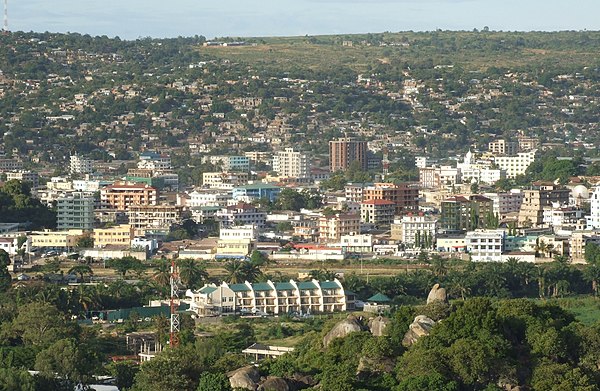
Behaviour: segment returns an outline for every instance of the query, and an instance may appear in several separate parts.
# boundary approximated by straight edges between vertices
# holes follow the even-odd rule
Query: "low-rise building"
[[[336,279],[332,281],[320,281],[314,280],[303,282],[297,282],[293,280],[286,282],[275,282],[231,284],[223,283],[219,285],[212,284],[206,285],[197,291],[187,290],[186,295],[191,310],[202,316],[215,316],[225,314],[250,314],[254,313],[275,314],[309,314],[328,313],[344,311],[354,308],[355,298],[353,294],[347,295],[340,281]]]
[[[435,240],[437,233],[437,228],[438,218],[420,213],[418,214],[409,214],[395,220],[391,227],[391,239],[400,241],[405,245],[409,247],[431,247],[435,244]]]
[[[341,245],[343,252],[348,253],[371,253],[373,250],[373,235],[369,234],[356,234],[352,235],[342,235],[341,240]]]
[[[127,223],[122,225],[100,229],[101,228],[94,229],[93,238],[94,236],[94,247],[101,248],[108,246],[118,246],[128,248],[131,246],[131,242],[135,236],[133,227]]]
[[[140,184],[128,182],[116,182],[113,184],[105,187],[101,189],[101,203],[104,208],[120,210],[126,210],[133,205],[157,205],[158,193],[156,188],[145,184]]]
[[[180,223],[182,219],[182,206],[162,205],[133,205],[128,208],[127,214],[129,218],[129,224],[134,228],[136,235],[140,235],[143,236],[147,230],[155,231],[159,230],[168,232],[172,225]]]
[[[502,254],[504,251],[504,242],[506,234],[504,230],[478,230],[466,232],[465,243],[467,251],[470,255],[472,261],[483,262],[498,262],[502,261]]]
[[[237,204],[228,206],[219,210],[215,213],[215,217],[220,224],[222,228],[228,228],[235,225],[254,225],[260,229],[264,227],[266,222],[266,213],[261,211],[251,204],[240,202]]]
[[[319,218],[318,226],[319,228],[319,240],[323,242],[339,242],[343,235],[360,234],[360,217],[356,214],[349,214],[339,213],[332,216],[324,216]]]

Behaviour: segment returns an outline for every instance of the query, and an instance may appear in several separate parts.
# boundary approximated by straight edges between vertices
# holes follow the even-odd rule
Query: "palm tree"
[[[431,257],[431,270],[434,276],[438,278],[442,277],[446,275],[448,271],[447,259],[444,258],[438,255],[435,255]]]
[[[69,274],[75,274],[79,276],[79,278],[83,283],[84,279],[85,274],[89,276],[93,275],[93,271],[89,265],[85,264],[81,264],[71,267],[68,271]]]
[[[224,267],[228,274],[227,279],[228,283],[241,283],[245,281],[254,282],[262,273],[259,267],[256,265],[244,260],[233,259],[224,265]]]
[[[600,280],[600,266],[593,264],[588,264],[584,270],[584,275],[585,279],[591,283],[591,287],[594,295],[598,295],[599,288],[598,283]]]
[[[545,257],[547,252],[548,252],[548,246],[543,239],[541,239],[537,241],[535,248],[536,252],[543,257]]]
[[[152,280],[154,280],[159,286],[164,287],[168,286],[170,283],[170,274],[171,276],[170,265],[166,261],[162,260],[154,267],[154,272],[152,276]]]
[[[338,277],[338,273],[329,270],[324,268],[322,268],[318,270],[311,270],[309,274],[312,279],[323,281],[333,280]]]
[[[191,289],[197,288],[201,286],[203,282],[207,280],[209,276],[204,264],[201,264],[192,259],[181,259],[177,261],[179,271],[179,275],[182,283],[187,287]]]

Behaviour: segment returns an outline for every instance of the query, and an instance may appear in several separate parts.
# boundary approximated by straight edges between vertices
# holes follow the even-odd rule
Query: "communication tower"
[[[179,315],[177,311],[179,306],[179,291],[180,280],[178,270],[175,264],[174,259],[171,262],[170,289],[171,291],[170,300],[170,334],[169,343],[172,348],[177,347],[179,343],[180,320]]]
[[[4,17],[3,32],[4,34],[8,34],[8,0],[4,0]]]

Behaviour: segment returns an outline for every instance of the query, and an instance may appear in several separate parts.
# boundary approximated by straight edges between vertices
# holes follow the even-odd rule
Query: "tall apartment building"
[[[266,223],[266,213],[261,211],[251,204],[240,202],[237,204],[228,206],[217,211],[215,215],[216,220],[219,221],[221,228],[227,228],[239,225],[254,225],[259,228],[263,228]]]
[[[461,170],[458,168],[454,168],[450,166],[433,166],[431,167],[427,167],[419,168],[419,180],[421,188],[428,189],[438,189],[444,186],[453,186],[460,182],[461,174]]]
[[[203,187],[213,189],[232,189],[235,187],[246,184],[249,178],[249,174],[246,172],[204,172],[203,175]]]
[[[70,229],[80,229],[89,230],[93,229],[94,219],[94,196],[88,196],[82,193],[72,193],[72,194],[58,198],[57,203],[57,227],[59,230]]]
[[[30,182],[32,189],[36,189],[39,185],[39,176],[37,172],[20,170],[21,171],[12,171],[6,173],[7,180],[18,180],[22,182]]]
[[[534,162],[537,150],[532,150],[527,152],[520,152],[513,156],[495,156],[494,159],[495,164],[501,169],[506,171],[507,178],[515,178],[516,176],[524,174],[529,165]]]
[[[590,215],[587,219],[587,229],[600,229],[600,186],[597,186],[592,194],[590,198],[590,204],[591,208],[590,211]]]
[[[417,247],[421,244],[416,241],[421,241],[425,238],[429,237],[433,246],[434,245],[437,232],[437,226],[438,220],[434,217],[421,214],[409,214],[404,216],[400,219],[395,220],[391,227],[391,238],[395,240],[399,240],[406,245],[416,247]]]
[[[307,155],[301,152],[294,151],[294,148],[286,148],[285,150],[276,152],[273,158],[273,171],[277,172],[278,175],[286,177],[299,178],[310,178],[310,163]]]
[[[521,190],[511,190],[510,192],[490,193],[484,193],[483,195],[493,201],[494,214],[499,216],[500,220],[504,218],[508,215],[512,213],[517,213],[520,211],[521,205],[523,201],[524,195]]]
[[[340,241],[343,235],[360,234],[360,216],[357,214],[344,214],[340,213],[333,216],[324,216],[319,218],[318,227],[319,225],[319,239],[323,242],[336,242]]]
[[[535,183],[532,189],[522,191],[524,195],[519,214],[518,222],[522,225],[526,225],[539,226],[543,224],[543,213],[545,208],[551,208],[553,203],[559,206],[565,205],[569,203],[570,190],[553,184]]]
[[[149,185],[126,182],[116,182],[113,184],[105,187],[100,190],[101,196],[101,204],[106,208],[121,210],[126,210],[133,205],[157,205],[158,194],[157,189]]]
[[[380,200],[391,201],[395,203],[395,214],[399,215],[408,212],[416,212],[418,209],[419,191],[418,186],[410,184],[401,184],[397,185],[390,183],[376,183],[372,186],[366,187],[363,191],[363,201],[376,200]]]
[[[491,153],[499,155],[516,155],[519,150],[519,143],[515,141],[509,141],[502,139],[493,141],[488,144],[488,149]]]
[[[473,230],[477,228],[485,228],[486,215],[493,214],[493,201],[486,197],[479,195],[471,195],[469,196],[456,196],[445,199],[441,203],[440,228],[446,232],[455,232]]]
[[[203,158],[203,162],[212,164],[216,166],[220,166],[222,171],[226,172],[231,171],[248,172],[250,169],[250,159],[246,156],[226,156],[220,155],[218,156],[207,156]]]
[[[368,159],[367,154],[367,141],[360,141],[350,138],[341,138],[329,142],[330,171],[333,172],[346,170],[352,163],[356,161],[362,170],[367,170]]]
[[[394,219],[394,215],[396,207],[395,202],[386,200],[376,200],[372,199],[372,200],[363,201],[360,206],[361,221],[374,224],[378,226],[389,226]]]
[[[182,211],[183,207],[179,206],[165,205],[131,205],[128,209],[127,214],[129,218],[129,223],[134,229],[136,235],[145,235],[147,231],[164,231],[168,232],[171,226],[181,222]]]
[[[76,154],[70,156],[70,174],[85,174],[93,172],[93,162],[91,159],[85,158]]]

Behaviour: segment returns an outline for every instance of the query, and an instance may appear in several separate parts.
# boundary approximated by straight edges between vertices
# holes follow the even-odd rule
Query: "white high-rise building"
[[[71,156],[70,157],[70,174],[85,174],[93,172],[93,163],[91,159],[87,159],[76,154]]]
[[[501,169],[506,171],[507,178],[515,178],[516,176],[524,174],[529,165],[534,162],[536,153],[536,149],[531,151],[518,153],[516,156],[495,156],[494,159],[495,164]]]
[[[273,162],[273,170],[278,173],[278,175],[286,177],[301,178],[310,178],[310,164],[307,155],[303,153],[295,151],[293,148],[287,148],[283,151],[279,151],[274,155]]]
[[[587,219],[587,223],[588,229],[600,229],[600,186],[597,186],[594,191],[590,199],[591,210],[590,211],[590,215]]]

